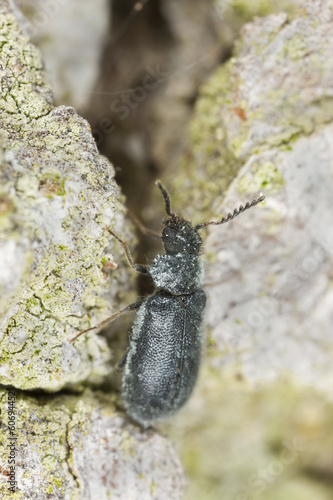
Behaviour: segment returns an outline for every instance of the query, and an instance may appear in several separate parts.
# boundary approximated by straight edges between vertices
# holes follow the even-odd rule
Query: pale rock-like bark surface
[[[26,21],[22,21],[29,36],[32,40],[41,50],[46,67],[48,76],[51,82],[55,97],[56,103],[68,103],[81,111],[85,109],[89,102],[100,68],[101,55],[109,32],[111,17],[110,13],[111,5],[108,0],[96,0],[92,2],[88,0],[36,0],[17,0],[16,3],[26,17]]]
[[[60,499],[65,500],[106,500],[110,498],[117,500],[179,500],[184,486],[182,469],[178,458],[169,441],[152,430],[143,432],[135,425],[128,424],[125,417],[116,410],[112,397],[88,391],[79,396],[69,395],[46,396],[38,398],[16,391],[15,404],[15,452],[17,489],[14,495],[7,490],[10,471],[7,461],[10,451],[9,446],[8,415],[7,408],[8,396],[11,392],[0,390],[1,417],[0,470],[0,496],[5,499],[26,500]]]
[[[184,484],[183,473],[178,459],[169,441],[152,430],[143,431],[118,410],[113,401],[119,404],[117,397],[88,392],[72,395],[67,393],[43,395],[43,391],[54,392],[66,387],[78,390],[83,382],[96,385],[111,371],[110,352],[104,339],[93,333],[82,337],[73,345],[68,342],[77,332],[103,319],[121,307],[118,297],[129,292],[128,275],[116,264],[125,262],[121,245],[111,243],[107,227],[113,227],[131,243],[131,234],[124,226],[124,207],[116,184],[112,165],[99,154],[88,124],[72,107],[54,107],[53,93],[47,84],[39,52],[25,35],[15,17],[17,11],[9,0],[0,0],[0,67],[1,75],[0,120],[1,161],[0,167],[0,383],[3,388],[0,393],[0,498],[21,500],[58,498],[76,500],[127,499],[181,499]],[[9,466],[10,438],[15,440],[15,494],[8,489],[11,471]],[[39,390],[28,394],[19,390]]]
[[[206,323],[217,349],[211,363],[221,371],[228,369],[256,383],[265,383],[283,374],[288,374],[305,384],[312,384],[331,394],[333,339],[332,335],[333,313],[332,302],[333,244],[332,207],[333,177],[333,15],[331,2],[318,0],[305,3],[299,15],[291,20],[283,13],[269,16],[244,26],[234,58],[218,70],[203,89],[191,126],[193,146],[192,160],[175,181],[176,188],[183,187],[174,206],[185,205],[187,195],[194,201],[183,210],[195,220],[216,219],[263,192],[266,196],[266,202],[224,226],[211,226],[205,247],[208,256],[207,271],[208,295]],[[193,179],[202,186],[201,191],[191,189]],[[203,212],[193,214],[193,207],[203,206]]]
[[[192,112],[189,102],[196,94],[199,85],[204,81],[221,59],[225,59],[238,36],[240,27],[249,20],[256,16],[261,16],[284,9],[289,12],[297,12],[300,1],[296,0],[283,1],[269,0],[260,1],[252,0],[210,0],[205,2],[189,0],[166,0],[161,2],[162,10],[168,22],[176,44],[170,62],[171,71],[169,71],[158,95],[156,95],[151,108],[152,119],[147,121],[148,131],[151,138],[153,159],[159,167],[170,171],[170,162],[175,176],[180,153],[184,147],[186,135],[183,128],[187,123]],[[182,48],[177,51],[177,46]],[[157,122],[160,126],[156,127]]]
[[[0,98],[1,182],[0,300],[1,326],[1,356],[0,377],[1,383],[25,389],[40,388],[56,390],[68,383],[76,383],[90,376],[96,380],[109,371],[109,352],[103,339],[96,340],[89,350],[87,341],[78,342],[74,348],[67,340],[88,324],[87,308],[94,322],[97,318],[95,312],[99,309],[100,318],[107,317],[109,310],[119,307],[112,301],[118,287],[112,288],[107,274],[103,272],[104,254],[110,238],[105,228],[115,223],[115,209],[120,207],[118,190],[113,179],[113,167],[99,155],[87,122],[80,117],[73,108],[61,106],[54,109],[51,89],[45,84],[44,73],[39,53],[23,34],[8,6],[8,1],[0,3],[1,25],[1,94]]]
[[[189,479],[188,498],[192,500],[251,500],[255,499],[326,500],[332,497],[332,418],[333,296],[332,292],[333,256],[332,196],[333,190],[333,3],[326,0],[304,2],[298,14],[292,19],[283,13],[260,19],[244,26],[232,59],[218,69],[201,90],[191,124],[191,144],[180,171],[172,182],[173,210],[197,223],[218,218],[264,192],[266,201],[225,225],[209,227],[203,235],[207,277],[205,290],[208,296],[205,323],[208,336],[206,355],[197,387],[188,404],[167,424],[167,432],[175,440]]]

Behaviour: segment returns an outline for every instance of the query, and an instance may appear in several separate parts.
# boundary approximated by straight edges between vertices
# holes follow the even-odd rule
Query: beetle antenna
[[[261,195],[256,199],[252,200],[252,202],[247,202],[244,207],[242,204],[238,209],[234,209],[233,213],[229,212],[227,217],[221,217],[223,218],[219,221],[207,221],[203,223],[196,225],[195,228],[197,230],[201,229],[209,225],[219,225],[228,222],[236,217],[242,213],[246,210],[256,205],[261,202],[265,199],[265,195]]]
[[[171,205],[169,193],[167,191],[162,185],[160,180],[157,180],[155,183],[159,188],[161,191],[165,201],[166,212],[171,218],[175,218],[176,216],[177,215],[173,212],[171,212]]]

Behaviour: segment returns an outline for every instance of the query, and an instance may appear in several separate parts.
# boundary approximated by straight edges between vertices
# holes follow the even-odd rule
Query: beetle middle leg
[[[128,210],[127,209],[127,214],[132,220],[136,225],[141,232],[145,235],[154,237],[155,238],[160,240],[162,239],[160,234],[149,228],[148,228],[143,224],[141,222],[133,213]]]
[[[76,336],[69,340],[70,343],[72,343],[79,337],[83,334],[94,329],[103,327],[109,324],[121,315],[122,313],[138,309],[141,305],[143,301],[140,301],[133,303],[118,311],[112,314],[112,315],[101,322],[93,326],[78,333]]]

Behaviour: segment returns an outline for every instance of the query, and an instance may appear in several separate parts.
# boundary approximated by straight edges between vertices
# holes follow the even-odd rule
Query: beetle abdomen
[[[123,400],[128,413],[137,421],[146,427],[152,423],[166,418],[175,412],[186,402],[192,391],[196,381],[200,363],[202,339],[201,327],[202,315],[206,300],[205,293],[200,289],[189,295],[175,296],[160,292],[146,299],[138,311],[132,330],[130,346],[127,356],[123,381]]]

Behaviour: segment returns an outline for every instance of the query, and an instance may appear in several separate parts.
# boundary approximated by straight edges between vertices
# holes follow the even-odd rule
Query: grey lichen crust
[[[103,271],[103,254],[110,238],[105,228],[114,225],[117,206],[121,209],[113,168],[98,152],[87,122],[80,117],[73,108],[61,106],[54,109],[51,89],[47,86],[39,53],[21,31],[7,1],[0,0],[0,62],[1,66],[0,129],[0,325],[0,382],[23,389],[41,388],[54,391],[70,383],[76,383],[86,379],[97,380],[109,370],[109,353],[104,341],[100,339],[91,344],[82,338],[74,347],[67,342],[75,333],[99,319],[104,319],[110,311],[118,307],[113,300],[118,287],[111,288],[109,276]]]
[[[246,25],[234,58],[217,72],[203,90],[192,125],[194,158],[190,168],[200,176],[200,165],[205,165],[206,176],[202,177],[203,189],[196,196],[209,200],[210,206],[205,208],[204,216],[193,213],[193,207],[200,204],[196,201],[190,205],[191,213],[197,219],[219,217],[263,191],[266,196],[266,207],[259,207],[223,227],[211,227],[206,245],[209,262],[207,269],[207,325],[215,348],[211,364],[223,372],[227,364],[231,372],[241,374],[248,380],[263,384],[285,372],[303,383],[314,385],[330,394],[331,363],[333,352],[331,339],[332,321],[333,226],[332,221],[333,164],[332,144],[333,128],[333,20],[332,3],[326,0],[316,0],[305,3],[299,16],[289,21],[286,14],[273,15]],[[174,202],[177,208],[187,201],[182,188],[180,198]],[[229,187],[224,199],[222,190]]]
[[[0,390],[0,403],[2,411],[0,454],[0,497],[5,499],[26,500],[30,499],[95,500],[106,500],[110,498],[121,500],[136,498],[144,500],[153,499],[179,500],[182,496],[184,482],[181,465],[170,443],[167,439],[152,431],[143,434],[136,425],[124,425],[124,417],[116,411],[111,397],[86,391],[81,397],[66,395],[62,395],[35,399],[17,391],[15,399],[16,470],[17,490],[12,494],[7,490],[10,471],[8,463],[9,447],[9,436],[7,412],[8,391]]]

